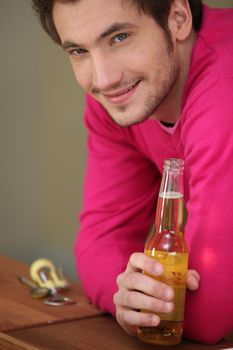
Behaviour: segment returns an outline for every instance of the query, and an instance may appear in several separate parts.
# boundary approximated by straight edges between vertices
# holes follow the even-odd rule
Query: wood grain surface
[[[135,337],[132,337],[128,335],[122,330],[113,317],[106,315],[97,317],[77,320],[69,322],[56,324],[44,327],[39,327],[17,331],[9,332],[8,334],[16,339],[43,350],[126,350],[156,350],[172,349],[181,350],[214,350],[225,349],[233,347],[233,343],[227,341],[223,341],[217,344],[211,345],[204,345],[183,340],[179,345],[172,347],[156,346],[143,343]]]
[[[33,346],[21,341],[7,335],[2,333],[0,333],[0,350],[39,350],[39,348]]]
[[[20,329],[42,325],[79,319],[85,317],[91,317],[102,314],[97,308],[90,304],[83,294],[80,286],[72,283],[70,289],[62,293],[76,300],[76,304],[72,305],[56,307],[45,305],[43,299],[32,299],[30,293],[30,288],[27,286],[19,282],[18,276],[22,275],[29,278],[29,266],[25,264],[7,257],[0,257],[0,331],[4,332],[12,330]]]

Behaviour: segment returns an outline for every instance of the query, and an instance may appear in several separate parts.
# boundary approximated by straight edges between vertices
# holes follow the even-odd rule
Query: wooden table
[[[106,316],[100,316],[68,322],[39,327],[31,328],[17,331],[7,332],[7,335],[11,337],[5,344],[5,348],[1,348],[1,340],[0,343],[0,348],[5,350],[12,349],[11,347],[7,347],[19,341],[22,342],[23,346],[33,346],[32,348],[22,347],[21,348],[15,347],[15,349],[26,350],[26,349],[61,350],[127,350],[131,349],[140,350],[153,350],[151,349],[163,350],[167,347],[149,345],[142,343],[136,338],[128,336],[118,325],[116,321],[110,316],[104,315]],[[233,348],[233,343],[225,341],[214,345],[203,345],[184,341],[174,349],[181,350],[216,350],[229,348]]]
[[[30,295],[30,288],[27,286],[19,282],[18,277],[20,274],[30,279],[29,272],[29,266],[21,262],[5,257],[0,256],[0,332],[4,332],[22,329],[68,321],[96,316],[102,314],[97,308],[90,304],[90,302],[85,298],[79,285],[72,283],[68,291],[63,292],[63,294],[76,300],[76,304],[62,307],[54,307],[45,305],[43,299],[32,299]]]
[[[80,307],[82,312],[78,311],[78,302],[77,305],[77,317],[72,316],[69,321],[66,315],[64,320],[60,319],[52,320],[50,324],[42,322],[40,325],[36,325],[37,321],[33,319],[33,324],[20,327],[9,329],[0,334],[0,350],[55,350],[126,350],[133,349],[140,350],[155,349],[160,350],[165,349],[165,347],[149,345],[142,343],[136,338],[128,336],[118,325],[114,318],[108,315],[101,314],[98,310],[87,301],[81,293],[80,288],[73,287],[77,293],[77,300],[81,299]],[[203,345],[190,342],[183,340],[181,344],[175,347],[178,350],[215,350],[233,348],[233,342],[225,341],[214,345]],[[4,262],[11,265],[19,266],[18,262],[13,262],[5,258]],[[66,309],[62,309],[62,313],[68,314],[68,305]],[[0,267],[0,279],[2,279],[2,272]],[[6,286],[4,286],[3,290],[7,290]],[[5,270],[7,270],[7,266],[5,263]],[[2,259],[0,256],[0,266]],[[86,303],[86,312],[85,309],[85,301]],[[51,313],[53,309],[48,311]]]

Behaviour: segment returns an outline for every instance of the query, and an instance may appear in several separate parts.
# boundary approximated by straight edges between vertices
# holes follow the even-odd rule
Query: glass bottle
[[[184,307],[185,302],[186,282],[188,263],[188,255],[187,246],[183,236],[183,176],[184,160],[172,158],[164,161],[163,173],[157,205],[155,225],[155,232],[148,240],[145,246],[145,254],[159,261],[164,266],[164,273],[160,276],[151,276],[173,287],[175,294],[174,301],[174,310],[170,313],[159,313],[160,323],[157,327],[138,327],[138,336],[142,341],[162,345],[173,345],[178,344],[181,340],[183,329]],[[141,310],[144,312],[149,312],[149,310]]]

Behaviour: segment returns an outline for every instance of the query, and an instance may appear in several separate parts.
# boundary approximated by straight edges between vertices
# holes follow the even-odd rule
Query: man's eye
[[[70,54],[68,55],[73,55],[80,56],[87,53],[87,50],[82,48],[75,48],[77,49],[73,49],[68,52]]]
[[[121,33],[117,35],[113,38],[112,42],[116,43],[117,42],[121,42],[128,38],[129,34],[127,33]]]

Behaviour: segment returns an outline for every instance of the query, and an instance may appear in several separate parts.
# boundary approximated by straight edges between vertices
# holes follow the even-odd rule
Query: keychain
[[[50,289],[50,296],[44,300],[44,303],[51,306],[58,306],[74,304],[75,300],[71,298],[62,295],[58,292],[62,290],[68,289],[70,285],[66,278],[65,278],[63,273],[61,269],[57,269],[55,265],[51,261],[47,259],[39,259],[32,263],[30,270],[30,275],[33,281],[37,283],[41,287]]]

